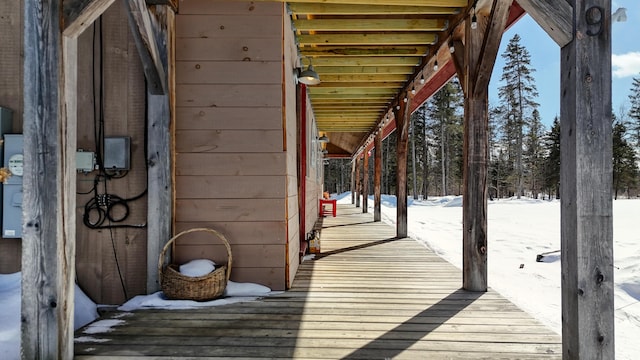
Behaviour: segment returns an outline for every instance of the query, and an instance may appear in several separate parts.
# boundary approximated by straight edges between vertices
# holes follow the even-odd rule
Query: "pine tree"
[[[543,166],[544,168],[543,172],[544,176],[544,185],[548,192],[550,197],[554,191],[556,198],[560,198],[560,137],[560,123],[558,118],[556,115],[552,127],[546,135],[544,141],[544,145],[546,153]]]
[[[448,194],[452,189],[451,182],[455,182],[459,194],[462,181],[462,168],[463,164],[462,153],[463,131],[463,118],[461,113],[462,103],[462,97],[460,85],[456,77],[454,80],[448,83],[433,96],[427,107],[427,111],[428,117],[432,120],[429,128],[432,134],[432,138],[438,150],[435,156],[440,166],[438,172],[440,176],[440,194],[444,196]]]
[[[635,186],[638,174],[638,165],[637,165],[635,153],[625,138],[627,134],[627,128],[621,121],[615,121],[613,128],[613,180],[614,198],[617,199],[620,190],[627,190],[627,194],[630,187]]]
[[[526,167],[528,170],[528,184],[534,198],[538,198],[539,190],[542,190],[543,180],[543,152],[542,139],[544,135],[544,125],[541,123],[539,111],[534,108],[529,124],[529,130],[526,136],[525,143],[526,147],[524,155],[525,159]]]
[[[518,198],[524,193],[524,164],[523,160],[524,144],[524,135],[528,126],[527,120],[531,118],[531,113],[539,107],[535,99],[538,95],[533,75],[534,70],[531,66],[530,54],[526,48],[520,44],[521,37],[516,33],[509,42],[505,51],[501,56],[506,60],[501,79],[505,84],[499,88],[499,94],[502,104],[503,134],[507,143],[513,148],[516,194]]]
[[[629,128],[630,134],[631,139],[636,147],[636,148],[640,149],[640,77],[633,78],[631,90],[631,94],[629,96],[631,106],[628,114],[630,118]]]

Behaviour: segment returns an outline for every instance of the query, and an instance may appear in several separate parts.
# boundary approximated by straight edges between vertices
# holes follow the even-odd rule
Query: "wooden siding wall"
[[[298,175],[297,170],[298,166],[297,135],[298,131],[297,120],[296,80],[297,74],[294,72],[298,62],[297,48],[292,28],[291,19],[283,8],[283,52],[284,58],[283,69],[283,86],[284,98],[283,109],[285,129],[285,145],[287,156],[287,205],[288,239],[287,253],[288,270],[286,287],[290,287],[300,264],[300,241],[298,187]]]
[[[22,133],[23,83],[23,68],[22,53],[23,43],[22,39],[23,29],[23,16],[24,10],[22,1],[0,1],[0,106],[13,110],[13,132]],[[0,273],[11,273],[20,271],[21,261],[21,239],[0,239]]]
[[[295,128],[282,131],[291,116],[295,120],[295,92],[283,97],[283,3],[198,0],[181,0],[176,29],[176,132],[175,136],[176,174],[175,231],[204,226],[220,230],[231,243],[234,259],[231,277],[232,281],[260,283],[280,291],[286,287],[287,240],[296,238],[297,226],[288,227],[289,219],[297,210],[295,161],[285,149],[295,152]],[[205,245],[208,239],[196,236],[179,240],[174,261],[179,263],[195,258],[210,258],[223,262],[226,256],[222,245]],[[290,103],[290,97],[293,101],[292,109],[282,109]]]
[[[92,151],[96,151],[95,130],[99,116],[94,114],[94,82],[96,86],[95,94],[99,99],[100,67],[100,44],[102,40],[104,122],[105,136],[131,136],[131,169],[124,178],[109,180],[106,184],[106,193],[116,195],[124,199],[131,198],[145,191],[147,181],[145,161],[145,82],[141,63],[129,27],[126,11],[121,2],[115,2],[96,22],[78,38],[78,148]],[[95,302],[106,304],[118,304],[126,300],[116,262],[116,255],[126,291],[127,298],[146,293],[146,247],[147,229],[126,228],[90,229],[83,224],[84,206],[94,195],[81,195],[92,189],[96,171],[86,174],[77,174],[77,241],[76,268],[78,284]],[[138,200],[129,202],[129,216],[118,225],[130,225],[145,224],[147,220],[147,202],[144,196]],[[98,187],[100,193],[105,193],[102,181]]]

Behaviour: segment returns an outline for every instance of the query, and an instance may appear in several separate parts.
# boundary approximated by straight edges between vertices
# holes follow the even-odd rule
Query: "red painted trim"
[[[442,67],[414,96],[411,102],[410,112],[412,113],[418,108],[448,82],[456,73],[455,67],[451,59],[442,66]],[[514,2],[510,8],[510,12],[505,31],[509,28],[525,15],[525,12],[517,2]],[[396,129],[395,118],[383,127],[383,140]],[[370,151],[374,146],[374,142],[371,142],[365,149],[365,151]]]

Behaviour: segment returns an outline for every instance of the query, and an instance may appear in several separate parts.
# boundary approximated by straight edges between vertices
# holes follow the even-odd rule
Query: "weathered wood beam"
[[[352,159],[351,166],[352,164],[351,175],[351,204],[355,204],[356,192],[356,167],[357,163],[356,159]]]
[[[146,0],[147,5],[165,5],[170,6],[174,13],[178,11],[178,1],[180,0]]]
[[[508,18],[512,0],[494,0],[488,20],[482,45],[480,52],[480,58],[474,73],[474,77],[473,81],[474,87],[474,97],[481,96],[486,90],[488,86],[499,49],[502,37]]]
[[[471,18],[467,17],[465,25],[464,78],[464,122],[463,167],[463,289],[471,291],[483,292],[487,290],[487,188],[488,166],[488,89],[485,85],[484,92],[478,90],[473,82],[478,77],[475,73],[479,69],[478,65],[482,60],[482,46],[484,42],[486,21],[480,21],[484,16],[478,14],[478,29],[471,29]]]
[[[381,185],[382,163],[382,148],[383,132],[379,131],[375,138],[374,153],[374,222],[381,222]]]
[[[143,67],[149,92],[154,95],[165,95],[167,92],[166,78],[167,80],[166,70],[162,60],[161,55],[154,31],[150,14],[144,0],[124,0],[124,4],[127,10],[129,17],[129,23],[131,30]]]
[[[528,13],[559,46],[563,47],[573,39],[573,9],[568,0],[517,0],[518,4]]]
[[[610,18],[611,0],[578,1],[571,0],[575,13],[575,33],[572,41],[561,49],[561,187],[562,191],[561,214],[562,319],[563,359],[614,359],[614,296],[612,186],[611,65],[611,25]]]
[[[87,28],[112,5],[115,0],[63,0],[63,19],[64,35],[67,36],[75,37],[81,34]]]
[[[361,187],[360,170],[361,166],[360,159],[359,157],[356,157],[355,162],[355,185],[356,199],[355,203],[356,207],[360,207],[360,203],[361,201],[360,197],[361,193]]]
[[[370,4],[362,5],[346,4],[342,3],[338,4],[320,3],[310,3],[288,2],[290,10],[294,13],[301,14],[326,15],[400,15],[418,14],[429,15],[440,15],[455,14],[459,12],[459,8],[453,7],[419,6],[374,5]]]
[[[368,204],[369,182],[369,156],[368,152],[364,151],[363,172],[363,205],[362,212],[364,213],[368,213]]]
[[[75,176],[76,131],[74,114],[64,112],[67,105],[74,111],[77,44],[74,37],[63,39],[61,34],[62,0],[41,1],[35,0],[24,0],[24,113],[23,132],[24,138],[23,209],[21,323],[21,354],[23,359],[71,359],[73,355],[75,248],[75,193],[76,189]]]
[[[352,34],[320,34],[298,35],[299,44],[303,46],[310,45],[427,45],[434,44],[437,40],[437,35],[430,32],[417,32],[413,33],[398,33],[378,34],[374,33],[360,34],[356,33]]]
[[[340,19],[300,19],[292,21],[296,31],[444,31],[448,25],[446,20],[439,19]]]
[[[155,42],[158,46],[160,65],[168,70],[160,75],[168,76],[162,80],[167,86],[167,94],[154,94],[154,88],[147,87],[147,161],[148,173],[147,178],[148,196],[147,237],[147,292],[151,293],[159,290],[159,282],[157,270],[157,262],[160,254],[165,244],[172,236],[172,221],[173,177],[171,139],[174,132],[171,126],[176,123],[172,118],[175,114],[175,57],[175,13],[171,6],[156,6],[150,19],[151,33]]]
[[[411,100],[409,96],[406,102],[400,101],[400,107],[395,114],[397,135],[397,157],[396,184],[397,206],[397,238],[404,238],[408,236],[407,197],[407,171],[408,149],[408,133],[410,121],[410,104]]]

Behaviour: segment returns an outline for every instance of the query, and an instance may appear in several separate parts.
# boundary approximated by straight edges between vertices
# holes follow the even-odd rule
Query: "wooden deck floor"
[[[197,310],[139,311],[126,315],[115,313],[109,316],[125,321],[108,333],[88,334],[78,331],[75,345],[76,359],[133,359],[140,357],[163,359],[211,358],[254,359],[258,358],[317,359],[560,359],[562,354],[560,337],[492,290],[482,294],[461,291],[461,272],[412,239],[395,239],[395,229],[383,223],[373,223],[371,214],[361,214],[361,208],[340,204],[338,217],[324,219],[321,241],[322,253],[316,260],[303,262],[291,290],[262,300]],[[95,340],[86,342],[87,335]]]

